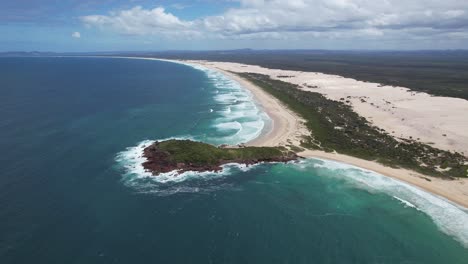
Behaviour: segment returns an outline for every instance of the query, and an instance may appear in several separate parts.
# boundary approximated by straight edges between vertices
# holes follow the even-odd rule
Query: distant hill
[[[468,50],[455,50],[435,51],[431,50],[417,51],[355,51],[305,50],[250,50],[201,51],[179,51],[149,52],[141,54],[121,53],[127,56],[144,56],[171,59],[185,59],[235,62],[256,65],[271,68],[290,70],[318,72],[339,75],[360,80],[390,85],[407,87],[415,91],[420,91],[435,95],[462,98],[468,100]]]

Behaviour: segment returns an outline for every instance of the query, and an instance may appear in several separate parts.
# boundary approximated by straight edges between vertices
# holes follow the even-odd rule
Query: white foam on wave
[[[226,114],[230,114],[232,110],[231,111],[231,107],[226,107],[226,109],[222,112]]]
[[[133,177],[148,177],[153,175],[144,169],[143,164],[147,159],[143,156],[143,152],[145,148],[155,142],[156,140],[143,140],[135,146],[126,148],[126,150],[119,152],[116,156],[115,160],[123,167],[125,171],[124,179],[125,181],[128,176]],[[173,139],[180,139],[178,140],[186,139],[195,140],[192,138],[187,136],[185,137],[173,137],[162,139],[158,139],[157,141],[161,141]]]
[[[445,199],[436,195],[424,191],[419,188],[392,178],[384,176],[375,172],[350,165],[338,162],[321,159],[307,159],[298,163],[297,168],[303,170],[310,168],[329,170],[333,171],[335,176],[345,179],[349,179],[354,185],[372,192],[383,192],[393,197],[407,207],[413,208],[422,212],[429,216],[439,228],[443,232],[453,237],[463,245],[468,248],[468,210]]]
[[[242,129],[242,124],[236,121],[232,122],[225,122],[219,123],[214,126],[220,130],[232,130],[241,131]]]
[[[261,110],[256,104],[251,93],[234,80],[230,79],[219,71],[209,69],[202,66],[181,62],[183,64],[204,72],[209,80],[215,88],[213,92],[214,100],[219,104],[224,106],[224,110],[215,112],[220,116],[213,120],[213,127],[219,131],[225,133],[229,130],[233,130],[215,141],[234,145],[250,141],[258,137],[263,131],[271,120],[266,113]]]
[[[404,205],[405,207],[409,207],[414,208],[417,210],[421,210],[418,208],[413,204],[408,201],[407,201],[396,196],[391,196],[394,198]]]
[[[233,103],[236,103],[237,98],[236,97],[234,94],[220,94],[218,91],[218,93],[215,97],[214,95],[215,100],[219,102],[220,103],[227,104],[229,105]]]
[[[118,153],[115,159],[118,163],[122,165],[126,172],[124,179],[125,181],[126,176],[130,175],[134,175],[138,177],[148,177],[152,175],[150,172],[146,171],[142,165],[147,159],[143,156],[143,150],[148,146],[154,142],[154,140],[144,140],[137,145],[132,147],[128,147],[126,150]]]
[[[125,185],[133,188],[139,192],[150,193],[156,193],[165,195],[181,192],[188,192],[189,189],[194,192],[198,192],[197,187],[191,187],[188,185],[177,186],[176,188],[161,188],[171,184],[180,183],[191,179],[206,180],[206,181],[228,176],[232,174],[236,171],[247,171],[258,165],[249,165],[233,163],[226,164],[222,166],[222,170],[217,172],[213,171],[203,172],[189,171],[181,173],[177,171],[173,171],[166,173],[162,173],[156,176],[152,175],[152,173],[146,170],[142,165],[147,159],[142,155],[145,148],[157,140],[145,140],[132,147],[129,147],[125,150],[117,154],[115,159],[124,171],[122,180]],[[170,138],[160,139],[156,141],[162,141],[172,139],[185,139],[196,140],[190,137],[174,137]]]
[[[262,132],[268,128],[272,121],[268,115],[256,104],[250,91],[244,88],[237,82],[231,79],[222,73],[218,71],[206,68],[206,67],[188,62],[151,58],[115,57],[119,58],[151,60],[163,61],[185,65],[197,70],[204,72],[215,88],[213,94],[215,101],[219,104],[229,106],[223,111],[215,112],[221,116],[213,121],[213,127],[220,130],[220,132],[224,132],[223,127],[218,125],[220,123],[226,123],[239,122],[243,127],[246,122],[256,122],[256,126],[250,126],[250,129],[243,129],[233,131],[231,135],[227,135],[217,138],[212,138],[213,142],[224,143],[233,145],[248,142],[260,136]],[[257,131],[252,131],[253,127],[257,128]]]

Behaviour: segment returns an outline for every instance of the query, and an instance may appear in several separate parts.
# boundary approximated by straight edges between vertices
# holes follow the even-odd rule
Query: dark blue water
[[[189,175],[179,180],[163,182],[130,173],[118,156],[144,140],[183,136],[219,143],[224,140],[233,142],[252,135],[253,128],[262,129],[250,115],[255,109],[243,102],[219,99],[219,79],[209,77],[207,73],[186,66],[164,62],[122,59],[76,58],[0,58],[0,228],[0,263],[467,263],[468,251],[463,245],[466,238],[466,212],[450,204],[427,195],[374,174],[331,162],[310,160],[297,164],[260,165],[249,170],[233,168],[222,175]],[[232,87],[223,95],[245,97]],[[406,205],[392,196],[411,202],[416,208]],[[233,120],[232,114],[237,108],[241,114]]]

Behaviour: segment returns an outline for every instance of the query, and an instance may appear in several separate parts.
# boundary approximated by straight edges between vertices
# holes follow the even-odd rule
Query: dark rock
[[[252,165],[263,162],[286,162],[296,160],[300,157],[291,152],[287,154],[271,158],[259,159],[246,159],[224,160],[219,160],[214,164],[199,164],[175,162],[171,160],[171,154],[158,147],[159,142],[155,142],[155,143],[147,147],[143,151],[143,155],[147,160],[142,164],[145,170],[152,172],[153,175],[157,175],[161,173],[165,173],[173,171],[177,171],[181,173],[188,171],[193,171],[202,172],[213,171],[218,172],[222,170],[222,165],[229,163],[236,163],[248,165]]]

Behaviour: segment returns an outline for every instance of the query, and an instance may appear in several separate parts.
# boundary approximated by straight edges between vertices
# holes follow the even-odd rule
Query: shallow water
[[[467,213],[454,205],[410,186],[365,170],[330,161],[306,160],[298,163],[261,165],[250,167],[230,165],[220,174],[188,174],[181,176],[147,177],[139,166],[138,147],[150,140],[174,137],[190,138],[215,143],[238,143],[255,137],[269,121],[251,101],[251,96],[235,83],[216,73],[167,62],[121,59],[75,58],[0,58],[0,145],[3,154],[0,159],[0,263],[254,263],[465,263],[468,258],[467,241]]]

